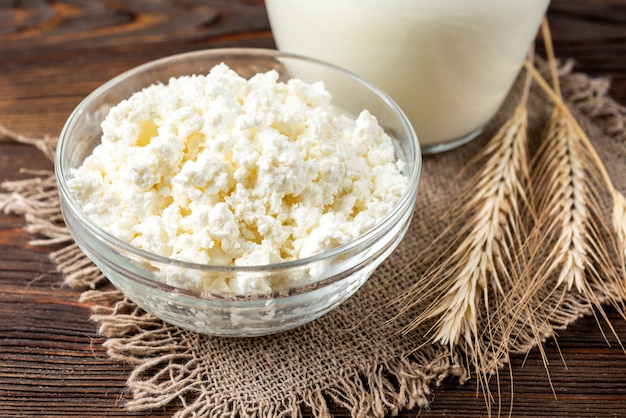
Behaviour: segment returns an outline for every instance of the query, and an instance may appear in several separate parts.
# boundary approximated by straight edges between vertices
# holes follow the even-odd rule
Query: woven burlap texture
[[[441,345],[425,344],[428,325],[406,336],[399,333],[411,318],[409,314],[396,318],[396,308],[386,305],[403,294],[428,266],[428,257],[419,256],[450,223],[445,211],[463,190],[464,183],[478,168],[477,164],[468,164],[510,115],[518,100],[519,85],[516,85],[502,109],[477,139],[462,147],[446,153],[425,157],[413,222],[405,238],[398,248],[359,291],[343,305],[316,321],[291,331],[267,337],[240,339],[211,337],[187,331],[165,323],[142,311],[111,287],[100,273],[72,242],[61,221],[53,173],[36,173],[32,180],[4,183],[3,188],[9,192],[0,195],[0,208],[7,212],[24,214],[35,244],[62,246],[51,255],[70,286],[84,288],[82,299],[92,305],[93,315],[111,358],[134,366],[127,383],[133,398],[124,406],[130,410],[149,410],[174,403],[178,417],[205,416],[302,416],[302,405],[310,408],[316,417],[329,416],[329,400],[343,407],[354,417],[392,415],[401,410],[427,406],[435,389],[445,378],[454,377],[464,381],[471,377],[471,366],[463,362],[464,355]],[[626,110],[607,96],[609,81],[568,72],[571,67],[565,64],[561,80],[563,93],[596,147],[618,189],[626,191],[626,132],[624,128]],[[533,87],[528,105],[530,145],[532,154],[553,106],[539,89]],[[566,327],[582,315],[589,313],[590,307],[574,291],[563,302],[551,325],[552,332]],[[0,135],[24,142],[32,142],[49,155],[55,143],[49,139],[38,141],[19,137],[5,130]],[[532,348],[532,340],[511,347],[513,352],[524,352]],[[614,296],[599,294],[600,300]],[[436,246],[424,254],[434,254]]]

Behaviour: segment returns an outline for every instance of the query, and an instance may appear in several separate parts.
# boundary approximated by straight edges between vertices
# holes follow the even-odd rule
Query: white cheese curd
[[[332,104],[332,97],[321,82],[309,84],[297,79],[280,82],[276,71],[258,74],[247,80],[224,64],[219,64],[206,75],[183,76],[148,87],[113,107],[102,124],[102,142],[73,174],[68,186],[88,216],[114,236],[139,248],[165,257],[203,264],[245,266],[265,265],[311,256],[351,241],[369,230],[384,218],[399,200],[407,185],[402,163],[396,157],[392,141],[366,109],[355,119],[339,112]],[[229,292],[243,294],[273,290],[293,283],[270,283],[262,277],[224,280],[171,276],[166,279],[174,285],[203,292]],[[294,283],[307,278],[293,277]]]

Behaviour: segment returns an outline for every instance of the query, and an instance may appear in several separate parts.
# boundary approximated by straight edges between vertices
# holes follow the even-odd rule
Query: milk
[[[411,121],[425,153],[448,149],[473,137],[497,112],[513,83],[548,5],[548,0],[265,0],[273,33],[279,49],[332,62],[353,72],[385,90],[399,105]]]

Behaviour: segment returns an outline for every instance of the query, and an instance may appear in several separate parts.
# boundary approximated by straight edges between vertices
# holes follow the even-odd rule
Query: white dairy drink
[[[273,33],[279,49],[324,60],[348,69],[383,89],[399,104],[413,124],[424,152],[436,152],[446,150],[469,140],[495,115],[513,84],[548,6],[548,0],[265,0]]]

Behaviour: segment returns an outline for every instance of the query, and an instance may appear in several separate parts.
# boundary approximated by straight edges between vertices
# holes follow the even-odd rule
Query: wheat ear
[[[443,344],[454,346],[462,338],[471,345],[479,334],[478,325],[481,316],[478,305],[482,300],[485,306],[489,306],[489,293],[502,294],[508,283],[515,281],[510,265],[514,264],[515,248],[519,247],[523,233],[519,216],[521,212],[520,203],[526,201],[527,168],[523,162],[527,160],[527,112],[525,104],[519,104],[512,116],[500,129],[483,151],[487,158],[482,168],[470,181],[462,194],[468,198],[464,200],[462,215],[457,215],[457,222],[465,224],[458,233],[464,237],[456,237],[453,252],[449,257],[430,267],[419,282],[407,293],[412,293],[419,288],[437,283],[436,288],[440,294],[421,315],[409,324],[404,332],[410,332],[427,319],[438,317],[434,328],[435,334],[432,339]],[[413,299],[411,303],[418,304],[421,300]]]
[[[502,326],[507,322],[493,316],[494,307],[504,304],[508,291],[518,279],[517,254],[523,243],[525,234],[523,218],[530,208],[527,188],[529,184],[527,129],[528,125],[527,100],[530,80],[527,76],[522,96],[512,115],[500,128],[482,150],[476,160],[481,168],[468,182],[451,211],[446,214],[451,224],[435,241],[443,247],[431,247],[430,251],[442,253],[396,303],[400,306],[399,316],[411,315],[411,320],[402,332],[407,335],[425,325],[429,328],[426,343],[438,343],[450,346],[451,350],[458,346],[464,352],[476,371],[477,381],[486,399],[490,401],[489,377],[495,370],[488,367],[497,348],[501,347]]]
[[[595,163],[595,153],[580,136],[571,119],[557,106],[551,115],[542,144],[532,165],[533,189],[536,193],[534,201],[537,205],[535,227],[529,236],[525,249],[528,256],[525,277],[512,292],[516,300],[510,313],[513,320],[505,333],[506,339],[510,341],[509,350],[526,352],[536,344],[539,348],[548,372],[548,362],[541,343],[548,337],[554,335],[554,327],[562,327],[576,318],[562,302],[567,298],[576,304],[595,307],[613,333],[615,332],[602,305],[609,302],[623,315],[623,264],[623,255],[614,244],[615,232],[606,221],[606,200],[607,190],[602,172]]]
[[[568,293],[574,290],[579,294],[573,298],[596,308],[613,330],[601,304],[608,300],[623,314],[623,238],[618,250],[611,245],[616,234],[605,220],[605,192],[609,191],[614,203],[614,220],[624,215],[624,201],[612,185],[601,161],[587,137],[561,99],[554,57],[550,43],[547,47],[551,72],[555,85],[553,90],[528,60],[524,65],[538,84],[552,99],[556,105],[549,120],[542,143],[532,164],[532,175],[537,217],[536,223],[525,247],[528,261],[525,278],[513,292],[517,301],[511,314],[514,319],[505,334],[511,345],[509,349],[516,347],[521,351],[526,351],[533,345],[539,345],[547,370],[547,360],[540,345],[546,337],[554,334],[553,321],[559,325],[565,310],[562,303]],[[544,38],[549,41],[547,20],[543,20]]]
[[[560,113],[563,122],[568,128],[572,135],[576,137],[578,146],[585,158],[584,164],[590,175],[594,180],[594,184],[590,184],[590,193],[597,196],[596,200],[600,206],[602,198],[598,195],[601,190],[610,197],[612,205],[612,228],[606,231],[613,240],[611,240],[617,247],[617,271],[614,265],[610,270],[614,272],[608,277],[614,279],[615,288],[613,293],[618,292],[614,300],[626,300],[626,273],[625,269],[626,251],[626,198],[614,185],[601,159],[590,140],[556,90],[550,87],[548,83],[527,60],[524,65],[537,83],[555,104],[555,111]]]
[[[555,104],[555,106],[562,112],[564,120],[566,118],[573,130],[586,150],[589,159],[610,194],[613,205],[612,216],[613,227],[615,232],[620,254],[622,271],[622,275],[626,281],[626,272],[623,270],[626,258],[626,199],[622,193],[616,189],[600,157],[597,153],[589,138],[579,124],[562,98],[558,74],[555,63],[555,56],[547,18],[544,18],[542,25],[542,32],[544,36],[550,67],[551,76],[553,80],[553,90],[548,84],[528,61],[524,64],[530,74]]]

